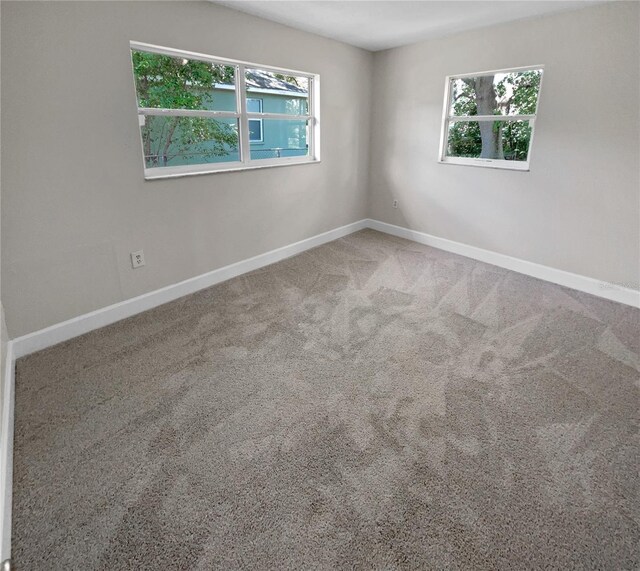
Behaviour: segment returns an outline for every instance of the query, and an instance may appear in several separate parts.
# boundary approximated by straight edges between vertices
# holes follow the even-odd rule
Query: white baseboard
[[[13,344],[13,352],[16,359],[113,323],[225,281],[237,276],[274,263],[347,235],[367,227],[367,220],[361,220],[303,240],[215,270],[157,290],[91,312],[14,339]]]
[[[368,218],[366,227],[470,258],[563,286],[634,307],[640,307],[640,291],[615,285],[607,282],[557,269],[487,250],[398,226],[374,220]]]
[[[14,420],[15,356],[13,350],[13,342],[9,341],[7,346],[3,384],[0,388],[2,392],[2,420],[0,428],[0,562],[10,559],[11,549],[12,488],[13,442]]]

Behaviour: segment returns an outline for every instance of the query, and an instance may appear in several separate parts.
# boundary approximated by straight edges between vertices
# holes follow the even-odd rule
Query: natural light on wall
[[[445,163],[522,170],[529,170],[535,123],[544,66],[529,67],[452,76],[446,77],[444,108],[439,161]]]
[[[319,105],[319,75],[265,66],[135,42],[131,42],[132,61],[143,156],[145,178],[150,179],[314,162],[320,160]]]

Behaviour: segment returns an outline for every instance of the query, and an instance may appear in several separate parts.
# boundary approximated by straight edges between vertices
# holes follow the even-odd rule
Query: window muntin
[[[439,162],[521,170],[529,170],[529,163],[543,70],[542,66],[531,67],[447,77],[440,153]]]
[[[146,179],[319,161],[319,124],[318,117],[319,79],[317,75],[276,68],[268,68],[252,64],[135,42],[131,42],[133,68]],[[269,125],[270,139],[265,141],[265,121]],[[253,144],[263,152],[254,154]]]

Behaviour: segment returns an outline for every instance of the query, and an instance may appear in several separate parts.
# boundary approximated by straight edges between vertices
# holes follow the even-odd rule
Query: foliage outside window
[[[268,67],[151,45],[131,42],[132,60],[143,154],[145,179],[311,162],[319,160],[319,128],[317,112],[318,107],[319,79],[317,75]],[[250,143],[261,143],[255,150]]]
[[[529,170],[531,150],[543,70],[542,66],[530,67],[447,77],[446,84],[440,154],[440,162],[522,170]]]

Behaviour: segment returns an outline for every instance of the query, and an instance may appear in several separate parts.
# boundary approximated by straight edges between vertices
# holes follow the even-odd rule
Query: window
[[[319,161],[319,77],[314,74],[269,67],[135,42],[131,42],[132,60],[143,154],[145,178],[149,179],[313,162]]]
[[[531,150],[543,71],[542,66],[529,67],[446,77],[446,83],[439,161],[447,163],[519,170],[529,170]]]
[[[250,142],[255,143],[263,142],[263,119],[249,119],[249,136]],[[253,113],[263,113],[263,99],[247,98],[247,111]]]

